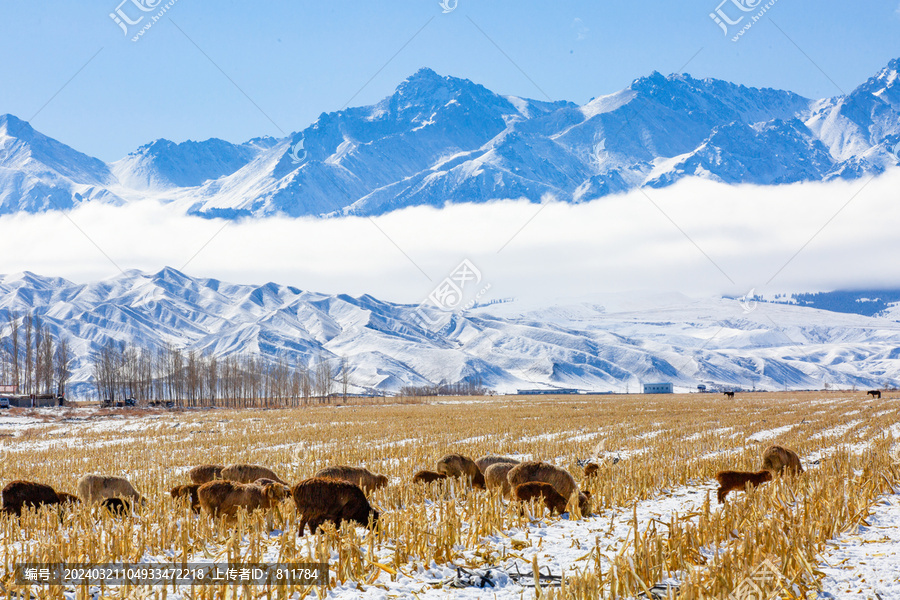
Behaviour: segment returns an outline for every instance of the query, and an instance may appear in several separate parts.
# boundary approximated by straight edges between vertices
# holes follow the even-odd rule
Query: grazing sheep
[[[127,499],[111,497],[110,498],[106,498],[101,501],[101,509],[107,511],[114,516],[123,516],[131,514],[131,504]]]
[[[372,508],[361,488],[349,482],[331,479],[313,477],[300,482],[292,488],[292,494],[298,513],[301,517],[299,533],[302,536],[307,525],[309,525],[310,533],[314,533],[326,521],[333,523],[337,528],[342,521],[351,521],[363,526],[369,526],[370,520],[373,524],[378,522],[379,512]]]
[[[458,454],[451,454],[443,457],[438,461],[435,469],[438,473],[442,473],[449,477],[459,478],[462,477],[468,479],[475,488],[485,489],[485,481],[483,473],[472,459]]]
[[[508,472],[518,465],[515,463],[496,463],[489,466],[486,470],[484,474],[487,489],[493,489],[500,488],[503,496],[509,497],[511,493],[511,487],[508,478]]]
[[[596,476],[599,470],[599,464],[591,462],[584,466],[584,478],[587,479]]]
[[[731,471],[724,471],[717,473],[716,478],[720,485],[717,496],[719,503],[724,503],[728,493],[737,490],[744,490],[747,483],[753,487],[757,487],[763,483],[772,480],[772,475],[771,471],[765,469],[755,473]]]
[[[200,513],[200,503],[198,493],[198,489],[203,484],[191,483],[193,484],[180,485],[176,486],[170,490],[170,495],[176,499],[184,497],[190,497],[192,511],[195,512]]]
[[[273,480],[282,484],[287,485],[284,481],[277,476],[273,471],[263,466],[244,464],[232,464],[222,469],[221,474],[222,479],[228,480],[240,483],[251,483],[263,478]]]
[[[488,455],[478,458],[475,462],[480,471],[486,476],[486,472],[489,467],[494,464],[503,463],[519,464],[521,461],[512,458],[499,456]]]
[[[518,501],[527,502],[537,498],[542,500],[544,504],[551,514],[555,513],[562,514],[566,511],[567,500],[556,491],[550,483],[532,481],[516,486],[514,496]]]
[[[532,461],[516,465],[507,475],[510,486],[514,489],[521,484],[534,481],[550,483],[562,497],[569,499],[578,489],[575,481],[571,474],[566,470],[544,462]]]
[[[582,491],[584,492],[579,492],[578,497],[579,510],[583,516],[589,516],[592,514],[591,507],[591,495],[589,491]]]
[[[375,474],[364,468],[348,466],[332,466],[319,471],[313,476],[324,478],[330,478],[349,482],[359,486],[367,495],[378,488],[385,487],[388,483],[388,479],[385,475]]]
[[[81,501],[77,496],[63,492],[57,492],[58,497],[61,504],[79,504]]]
[[[9,483],[2,489],[2,511],[19,516],[25,507],[37,508],[43,505],[55,505],[60,503],[59,495],[50,485],[27,481],[18,480]]]
[[[445,474],[434,472],[436,471],[421,470],[415,474],[412,480],[414,484],[429,484],[435,481],[447,479]]]
[[[193,467],[189,470],[188,474],[193,484],[203,484],[218,479],[222,479],[222,470],[226,467],[219,465],[202,465]]]
[[[86,503],[91,504],[101,501],[106,498],[118,497],[133,498],[142,504],[146,504],[146,500],[139,494],[128,480],[121,477],[107,476],[95,474],[89,474],[81,477],[77,484],[77,495]]]
[[[241,483],[229,480],[220,480],[206,483],[200,486],[197,491],[199,501],[203,510],[214,517],[225,517],[232,519],[240,508],[244,508],[249,512],[259,509],[269,509],[288,497],[289,491],[286,485],[273,481],[265,483]]]
[[[763,453],[763,460],[762,469],[769,470],[776,474],[782,474],[786,468],[794,474],[799,474],[803,472],[799,456],[793,451],[777,445],[772,445]]]

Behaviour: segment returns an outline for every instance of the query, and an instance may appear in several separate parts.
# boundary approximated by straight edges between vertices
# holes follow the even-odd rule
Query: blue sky
[[[375,102],[420,67],[428,66],[442,74],[469,78],[500,93],[583,103],[592,97],[614,92],[654,70],[667,73],[683,70],[695,76],[721,78],[751,86],[788,89],[809,97],[825,97],[851,90],[900,54],[900,14],[897,0],[859,2],[776,0],[763,18],[734,43],[730,38],[756,11],[743,13],[734,3],[763,7],[762,0],[683,0],[679,2],[616,0],[538,2],[458,0],[454,10],[444,13],[437,0],[394,0],[390,2],[298,1],[251,2],[179,0],[135,43],[129,39],[167,4],[162,0],[94,0],[2,3],[0,9],[0,111],[31,120],[35,128],[82,151],[109,162],[160,136],[177,141],[218,137],[237,143],[259,135],[280,136],[304,128],[324,112]],[[708,15],[718,8],[731,19],[747,16],[726,35]],[[130,19],[146,16],[126,34],[108,15],[118,9]],[[155,9],[144,13],[133,4],[142,1]]]

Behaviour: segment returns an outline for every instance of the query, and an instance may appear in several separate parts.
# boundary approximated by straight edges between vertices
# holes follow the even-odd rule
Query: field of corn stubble
[[[101,411],[94,409],[16,411],[0,417],[0,483],[27,478],[73,494],[78,477],[90,472],[126,476],[148,500],[148,506],[131,517],[115,518],[85,506],[25,512],[21,518],[0,515],[0,581],[4,597],[19,592],[31,598],[218,598],[425,597],[446,593],[457,566],[472,574],[495,568],[494,590],[460,589],[458,594],[563,598],[633,598],[660,582],[673,582],[668,598],[724,598],[767,558],[783,575],[781,597],[812,598],[823,575],[817,567],[826,542],[864,521],[879,496],[900,489],[900,470],[894,438],[900,439],[900,398],[867,399],[862,392],[740,394],[731,402],[717,395],[513,397],[437,399],[428,403],[316,407],[287,410]],[[241,515],[235,527],[216,522],[168,496],[170,487],[188,482],[186,471],[195,464],[236,462],[267,465],[292,485],[328,465],[359,465],[389,476],[390,484],[369,496],[383,516],[375,532],[347,525],[300,538],[292,500],[265,514]],[[17,562],[111,563],[112,562],[330,562],[330,588],[247,587],[111,588],[17,587],[11,575]],[[536,504],[521,510],[496,494],[438,482],[426,487],[411,484],[412,475],[451,451],[471,456],[498,454],[544,460],[568,469],[593,498],[593,515],[549,516]],[[759,470],[762,451],[772,442],[797,450],[807,471],[800,476],[779,478],[748,493],[732,492],[723,506],[716,503],[714,474],[719,470]],[[597,476],[585,482],[578,462],[592,457],[602,465]],[[535,567],[560,578],[507,579],[514,569],[532,574]]]

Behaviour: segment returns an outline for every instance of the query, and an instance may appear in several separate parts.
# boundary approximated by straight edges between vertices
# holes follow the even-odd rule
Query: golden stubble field
[[[147,507],[130,518],[116,519],[84,506],[59,511],[47,508],[17,518],[0,515],[3,581],[8,594],[18,590],[10,577],[16,562],[115,562],[166,561],[299,562],[322,559],[331,563],[331,590],[270,588],[105,589],[93,598],[343,597],[397,591],[394,582],[419,578],[421,584],[410,597],[440,591],[441,586],[421,574],[440,567],[487,568],[515,561],[563,568],[562,585],[525,592],[551,598],[635,597],[668,576],[680,582],[678,598],[723,598],[765,559],[773,562],[786,579],[787,597],[807,597],[823,575],[816,567],[826,541],[864,521],[877,497],[900,486],[900,467],[893,435],[900,439],[900,400],[887,392],[882,400],[868,399],[863,392],[741,393],[732,401],[715,394],[528,397],[439,398],[423,403],[310,407],[287,410],[100,411],[89,408],[14,412],[0,416],[0,483],[27,478],[73,494],[78,477],[88,472],[125,476],[150,500]],[[291,500],[267,515],[243,515],[234,528],[191,513],[187,505],[168,497],[170,487],[187,481],[186,470],[199,463],[262,463],[293,484],[332,464],[360,465],[390,477],[390,485],[370,496],[383,515],[376,532],[348,526],[300,539]],[[495,494],[439,483],[425,488],[409,483],[413,475],[450,451],[468,455],[501,454],[544,460],[567,468],[594,498],[594,516],[549,517],[535,505],[522,512]],[[779,479],[748,494],[732,492],[725,506],[716,505],[714,475],[719,470],[758,470],[762,451],[773,442],[795,449],[807,470],[800,477]],[[692,492],[705,500],[665,519],[638,517],[647,503]],[[558,527],[578,558],[563,564],[528,533]],[[31,588],[36,598],[92,597],[89,589]],[[578,462],[592,457],[601,461],[599,476],[584,482]],[[616,519],[628,532],[615,536]]]

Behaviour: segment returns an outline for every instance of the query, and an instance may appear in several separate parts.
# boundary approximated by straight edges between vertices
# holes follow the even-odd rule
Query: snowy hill
[[[287,215],[380,214],[404,207],[524,197],[536,203],[548,193],[563,201],[580,202],[644,186],[663,187],[692,176],[730,183],[771,184],[861,177],[882,172],[900,161],[892,150],[900,141],[899,58],[846,96],[811,101],[787,91],[751,88],[722,81],[656,73],[637,79],[626,89],[579,106],[569,102],[543,102],[498,94],[466,79],[446,77],[424,68],[401,83],[394,93],[377,104],[322,114],[314,123],[285,139],[260,138],[238,145],[215,139],[177,144],[157,139],[109,166],[42,135],[10,114],[0,119],[0,213],[68,208],[83,201],[132,202],[150,197],[172,204],[173,210],[212,217]]]
[[[639,391],[641,382],[670,381],[683,390],[701,384],[765,388],[879,387],[900,385],[900,329],[896,320],[829,312],[801,306],[759,303],[750,311],[736,299],[693,299],[678,295],[612,295],[540,306],[516,301],[482,307],[452,317],[439,332],[431,331],[416,314],[417,306],[387,303],[368,296],[325,295],[270,283],[259,286],[230,284],[212,279],[195,279],[168,267],[156,273],[131,272],[106,280],[84,284],[26,273],[0,276],[0,335],[8,336],[8,312],[35,312],[56,335],[66,335],[76,357],[75,380],[84,383],[90,380],[92,358],[110,340],[152,349],[168,344],[222,356],[238,353],[257,353],[269,359],[284,358],[291,364],[313,364],[319,359],[347,358],[354,389],[398,390],[401,386],[472,381],[478,378],[488,387],[507,392],[520,388],[561,387],[595,391]]]

